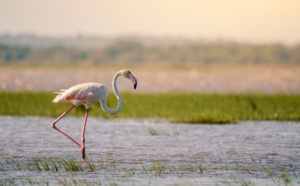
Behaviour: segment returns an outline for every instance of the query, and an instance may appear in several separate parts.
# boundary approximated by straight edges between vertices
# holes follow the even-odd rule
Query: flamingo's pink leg
[[[82,143],[81,149],[82,151],[82,157],[85,162],[85,133],[86,125],[88,114],[89,109],[86,109],[85,119],[84,123],[81,137]]]
[[[64,135],[70,139],[75,143],[81,148],[81,145],[75,140],[64,132],[59,129],[55,126],[56,123],[70,111],[76,106],[74,105],[70,108],[58,118],[51,124],[51,127]]]

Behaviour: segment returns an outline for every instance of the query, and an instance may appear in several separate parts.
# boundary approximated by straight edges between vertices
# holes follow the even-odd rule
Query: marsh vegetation
[[[300,121],[300,95],[267,95],[251,94],[247,95],[227,94],[198,94],[194,93],[176,94],[141,94],[123,93],[121,95],[123,102],[123,108],[118,115],[111,116],[104,113],[98,104],[93,105],[89,115],[94,117],[111,118],[138,118],[165,119],[172,122],[199,123],[234,123],[239,121],[252,120],[267,120],[290,121]],[[0,111],[0,115],[28,116],[40,116],[55,117],[60,115],[68,109],[71,105],[70,103],[64,103],[54,104],[51,102],[54,98],[56,94],[44,92],[0,92],[0,100],[1,104]],[[83,116],[85,111],[84,106],[80,106],[68,114],[71,116]],[[114,95],[110,94],[108,98],[108,104],[111,109],[117,107],[117,101]]]

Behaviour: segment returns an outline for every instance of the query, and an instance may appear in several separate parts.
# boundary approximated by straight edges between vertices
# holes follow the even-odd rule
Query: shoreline
[[[110,92],[112,91],[111,82],[114,75],[119,69],[129,69],[137,78],[139,82],[137,89],[133,91],[132,87],[129,82],[122,78],[118,79],[118,85],[119,91],[126,91],[141,93],[186,93],[190,92],[199,93],[218,93],[251,94],[255,93],[262,94],[300,94],[300,66],[277,66],[245,65],[237,66],[209,65],[205,66],[201,65],[197,66],[191,65],[176,66],[162,65],[144,66],[146,65],[136,66],[125,66],[121,65],[113,66],[90,66],[82,67],[76,66],[63,66],[60,70],[58,66],[52,68],[42,67],[38,67],[34,68],[26,66],[9,67],[1,66],[0,71],[0,92],[35,91],[49,91],[53,92],[70,87],[76,84],[88,82],[98,82],[104,84]]]

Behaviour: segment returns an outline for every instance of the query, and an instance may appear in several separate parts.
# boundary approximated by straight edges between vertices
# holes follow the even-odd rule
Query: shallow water
[[[56,118],[20,117],[0,116],[0,157],[0,176],[2,180],[12,180],[17,183],[21,183],[28,179],[56,184],[65,181],[82,181],[94,184],[151,185],[162,184],[204,185],[219,184],[265,184],[269,185],[290,183],[295,184],[300,183],[300,123],[294,122],[276,122],[272,121],[244,122],[238,124],[218,125],[186,124],[174,124],[163,121],[128,119],[118,119],[110,120],[95,118],[88,118],[86,133],[86,153],[89,160],[96,166],[96,170],[92,171],[85,170],[81,172],[57,171],[31,171],[16,168],[15,163],[20,162],[24,168],[29,161],[39,159],[68,159],[74,157],[76,161],[83,166],[87,165],[81,159],[81,152],[77,145],[58,132],[52,129],[50,125]],[[65,117],[56,126],[67,133],[81,143],[80,138],[84,117]]]

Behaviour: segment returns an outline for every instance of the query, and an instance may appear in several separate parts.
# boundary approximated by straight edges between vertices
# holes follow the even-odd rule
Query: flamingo
[[[117,72],[113,78],[112,84],[114,92],[118,100],[118,105],[116,109],[112,110],[108,108],[107,103],[108,92],[106,87],[99,83],[85,83],[76,85],[68,89],[63,89],[59,92],[55,92],[58,94],[52,102],[56,103],[66,101],[73,103],[71,107],[59,117],[51,124],[51,127],[64,135],[70,139],[75,143],[81,148],[82,156],[83,161],[85,161],[85,132],[88,114],[89,109],[93,103],[99,102],[103,110],[104,111],[109,114],[117,114],[121,110],[122,106],[122,101],[116,85],[117,78],[120,76],[124,76],[126,78],[130,79],[134,85],[135,90],[137,85],[137,80],[130,71],[126,70],[121,70]],[[63,131],[56,127],[56,123],[75,107],[79,105],[86,105],[86,110],[84,123],[81,138],[82,144],[79,143]]]

